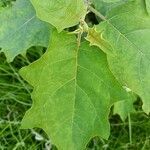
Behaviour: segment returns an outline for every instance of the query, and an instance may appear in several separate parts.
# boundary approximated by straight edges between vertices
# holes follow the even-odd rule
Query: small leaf
[[[114,108],[113,112],[114,114],[118,114],[121,118],[124,122],[127,117],[129,113],[135,112],[135,110],[133,106],[133,103],[135,99],[133,96],[133,99],[129,99],[121,101],[119,101],[114,104]]]
[[[90,42],[90,46],[94,45],[99,47],[100,49],[104,50],[105,53],[107,50],[108,53],[112,53],[112,49],[111,45],[109,45],[108,41],[105,40],[102,35],[103,31],[103,29],[97,31],[97,28],[95,27],[91,28],[89,28],[88,31],[88,35],[85,39]]]
[[[32,108],[27,112],[22,122],[22,127],[27,128],[40,127],[46,132],[52,141],[59,149],[66,150],[66,149],[73,150],[83,150],[90,139],[95,136],[99,136],[106,139],[108,138],[110,130],[108,118],[110,108],[114,102],[131,98],[129,94],[125,91],[115,79],[108,68],[108,66],[105,54],[96,47],[89,47],[88,42],[83,42],[79,48],[75,36],[67,34],[64,32],[58,33],[54,30],[50,46],[47,51],[39,60],[20,70],[20,73],[24,79],[28,81],[35,88],[32,94],[33,104]]]
[[[26,50],[32,46],[42,46],[46,47],[48,46],[50,31],[50,27],[47,23],[43,22],[36,18],[34,9],[29,1],[30,0],[17,0],[13,5],[12,7],[10,6],[3,9],[0,13],[0,46],[5,54],[7,58],[8,61],[12,61],[16,55],[25,53]]]
[[[107,20],[96,27],[96,31],[99,32],[99,36],[97,39],[101,38],[102,40],[105,39],[112,49],[108,51],[103,46],[101,42],[96,41],[94,45],[98,45],[107,55],[108,62],[111,70],[115,76],[122,85],[127,87],[137,94],[142,98],[143,102],[143,109],[146,113],[150,113],[150,41],[150,18],[147,14],[144,0],[137,0],[132,2],[121,5],[110,11],[108,16],[108,20]]]
[[[81,18],[84,18],[86,14],[86,7],[87,7],[83,0],[41,0],[31,0],[32,3],[36,10],[37,15],[40,19],[49,23],[56,27],[59,32],[66,28],[73,26],[78,24]]]

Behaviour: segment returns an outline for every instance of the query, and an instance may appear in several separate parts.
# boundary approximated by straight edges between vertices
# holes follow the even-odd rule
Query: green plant
[[[150,38],[150,22],[149,9],[150,5],[148,0],[94,0],[90,2],[87,0],[61,0],[63,1],[49,0],[40,1],[34,0],[17,0],[14,4],[1,10],[0,15],[0,29],[1,33],[0,38],[0,46],[5,54],[9,62],[13,60],[16,55],[21,54],[25,55],[25,51],[32,46],[39,46],[48,47],[47,51],[40,59],[21,69],[20,73],[23,78],[31,84],[34,88],[32,95],[33,103],[31,109],[26,113],[22,123],[22,128],[29,128],[38,127],[43,129],[47,134],[55,145],[60,149],[78,149],[84,149],[89,140],[93,137],[98,136],[107,139],[109,136],[110,129],[108,117],[110,112],[110,108],[114,105],[114,113],[118,113],[124,121],[128,115],[130,121],[130,112],[134,112],[133,103],[136,99],[137,95],[140,96],[143,102],[143,109],[148,115],[150,111],[150,67],[149,69],[150,57],[149,50],[150,46],[149,42]],[[91,22],[86,18],[89,12],[94,13],[100,23],[91,28]],[[130,129],[130,141],[132,144],[131,133]]]

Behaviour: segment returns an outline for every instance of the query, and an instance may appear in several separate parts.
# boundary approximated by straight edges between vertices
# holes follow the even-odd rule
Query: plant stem
[[[129,129],[129,139],[131,145],[132,143],[132,129],[131,120],[130,113],[128,113],[128,117]]]
[[[104,16],[99,12],[95,9],[92,7],[90,6],[87,8],[97,16],[103,20],[103,21],[107,21],[108,20],[104,17],[106,16]]]

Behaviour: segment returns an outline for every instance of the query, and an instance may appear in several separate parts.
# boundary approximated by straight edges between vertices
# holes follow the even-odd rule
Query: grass
[[[20,129],[22,119],[25,113],[32,105],[32,101],[30,95],[32,91],[32,87],[28,84],[19,76],[18,72],[20,68],[24,66],[29,64],[39,58],[44,53],[45,49],[38,47],[32,47],[27,54],[27,58],[23,58],[22,56],[18,56],[11,64],[8,64],[4,55],[5,54],[0,54],[0,150],[48,150],[53,149],[51,150],[56,150],[56,148],[51,142],[43,131],[43,130],[35,128],[36,129],[28,129],[24,130]],[[130,114],[129,119],[127,118],[123,123],[118,115],[110,115],[111,131],[110,138],[106,140],[96,137],[90,141],[86,149],[87,150],[150,150],[150,117],[143,112],[141,108],[142,104],[139,98],[134,105],[137,111],[134,113]],[[11,0],[0,0],[0,7],[5,7],[10,4]]]
[[[18,73],[19,68],[27,64],[27,61],[25,61],[20,57],[17,58],[13,63],[9,64],[6,61],[5,57],[2,55],[0,55],[0,109],[0,149],[3,150],[7,149],[5,150],[32,149],[30,150],[39,149],[43,149],[45,145],[49,142],[47,138],[43,132],[41,136],[41,130],[37,129],[36,131],[34,130],[21,130],[19,129],[21,120],[25,112],[30,108],[31,104],[30,92],[32,91],[32,88],[22,80]]]

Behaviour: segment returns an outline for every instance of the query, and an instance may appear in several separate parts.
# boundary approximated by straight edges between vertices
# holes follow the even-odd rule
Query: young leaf
[[[50,27],[47,23],[43,22],[36,18],[34,9],[29,1],[30,0],[17,0],[11,8],[11,6],[3,9],[0,14],[0,32],[1,30],[0,37],[0,46],[5,54],[7,58],[8,61],[12,61],[14,57],[18,55],[19,54],[23,54],[29,47],[34,46],[42,46],[46,47],[48,46],[50,31]]]
[[[107,139],[109,135],[109,126],[108,117],[110,108],[114,102],[121,100],[130,99],[130,95],[119,85],[108,68],[108,66],[105,54],[96,47],[89,47],[88,42],[83,42],[78,48],[75,36],[66,34],[64,31],[58,34],[55,30],[52,36],[51,44],[47,51],[39,60],[20,70],[21,76],[31,84],[35,88],[32,94],[33,104],[32,108],[27,112],[22,122],[22,127],[25,128],[39,127],[44,129],[54,144],[60,149],[79,150],[84,149],[91,137],[100,136]]]
[[[122,5],[114,9],[110,12],[108,16],[109,20],[107,20],[100,24],[96,29],[94,34],[99,35],[96,39],[92,38],[91,32],[89,33],[88,40],[91,41],[91,44],[99,46],[101,49],[107,53],[107,57],[109,64],[111,70],[117,79],[125,86],[129,88],[134,92],[138,94],[143,100],[143,109],[146,113],[150,113],[150,49],[150,18],[147,14],[144,0],[137,0],[132,2]],[[105,46],[103,43],[105,40]]]
[[[54,26],[56,27],[59,32],[66,28],[73,26],[79,23],[79,22],[82,17],[83,19],[86,14],[86,5],[84,2],[84,0],[41,0],[31,0],[32,3],[36,10],[37,16],[42,20],[48,22]]]

